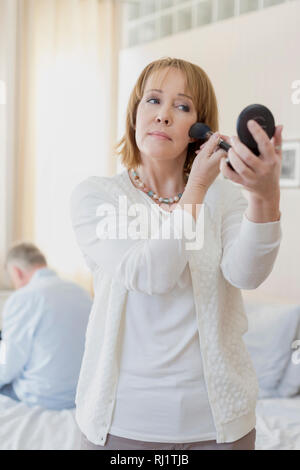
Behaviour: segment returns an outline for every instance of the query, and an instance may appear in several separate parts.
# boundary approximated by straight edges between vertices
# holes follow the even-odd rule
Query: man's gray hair
[[[25,270],[28,270],[36,266],[48,265],[46,259],[42,252],[33,244],[29,242],[18,242],[11,246],[7,254],[6,259],[5,266],[7,270],[8,264],[12,265],[14,264]]]

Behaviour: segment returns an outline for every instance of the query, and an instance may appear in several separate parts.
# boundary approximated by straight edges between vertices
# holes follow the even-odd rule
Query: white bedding
[[[46,410],[39,407],[30,408],[21,402],[17,402],[6,396],[0,394],[0,450],[75,450],[80,448],[80,432],[75,420],[75,409],[58,411],[52,410]]]
[[[257,420],[256,427],[257,434],[256,437],[256,450],[300,450],[300,394],[296,397],[292,398],[282,398],[264,399],[258,400],[256,411]]]
[[[0,450],[78,450],[80,446],[80,433],[75,420],[75,410],[52,411],[39,408],[29,408],[24,404],[16,402],[8,397],[0,395]],[[256,444],[256,450],[300,450],[300,395],[294,398],[282,399],[263,399],[258,401],[257,408],[257,420],[256,429],[257,433]]]

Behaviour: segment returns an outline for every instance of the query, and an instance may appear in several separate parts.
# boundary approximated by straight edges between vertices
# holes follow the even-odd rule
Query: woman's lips
[[[169,137],[158,134],[149,134],[150,136],[160,139],[164,140],[168,140],[170,141],[171,139]]]

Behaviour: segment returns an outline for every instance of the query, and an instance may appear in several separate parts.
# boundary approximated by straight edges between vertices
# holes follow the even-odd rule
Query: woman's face
[[[142,161],[150,157],[159,160],[171,160],[180,157],[185,161],[188,143],[196,141],[188,136],[190,127],[197,121],[197,113],[191,97],[188,97],[189,93],[185,92],[185,77],[182,71],[175,68],[168,68],[151,75],[147,80],[143,96],[137,108],[135,135],[137,145],[140,151]],[[160,132],[166,133],[169,138],[160,137],[151,133]],[[159,87],[157,83],[161,84]]]

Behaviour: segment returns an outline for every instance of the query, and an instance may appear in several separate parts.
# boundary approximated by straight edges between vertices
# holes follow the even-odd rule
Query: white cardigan
[[[112,208],[119,209],[119,196],[127,196],[128,206],[149,199],[148,209],[158,206],[133,185],[126,170],[112,178],[102,177],[91,177],[81,183],[74,189],[71,199],[71,218],[78,244],[93,274],[95,297],[86,334],[85,350],[76,395],[76,419],[81,430],[92,443],[104,446],[110,427],[114,408],[119,369],[120,340],[123,326],[122,318],[128,290],[135,290],[149,294],[162,295],[173,288],[187,263],[190,269],[194,294],[205,381],[217,435],[217,443],[234,441],[248,433],[256,425],[255,412],[258,389],[256,375],[248,352],[241,338],[248,326],[240,289],[254,289],[262,283],[271,271],[276,258],[281,238],[280,221],[260,224],[251,222],[243,215],[248,204],[238,187],[227,180],[217,178],[207,192],[202,211],[204,222],[204,244],[202,249],[184,250],[185,238],[169,240],[137,239],[99,239],[99,205],[110,203]],[[183,219],[190,222],[192,218],[188,212],[178,209],[167,215],[176,228]],[[237,257],[239,242],[254,256],[241,259]],[[239,231],[234,234],[232,228],[240,220]],[[161,262],[155,264],[158,249]],[[165,272],[163,276],[156,276],[157,270]],[[174,257],[177,253],[177,262],[174,269]]]

